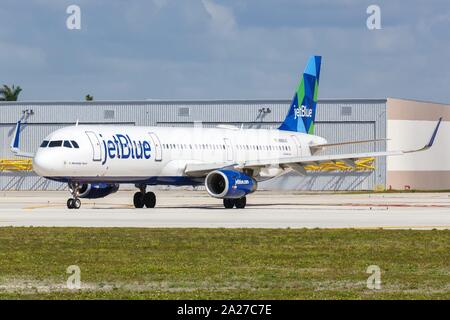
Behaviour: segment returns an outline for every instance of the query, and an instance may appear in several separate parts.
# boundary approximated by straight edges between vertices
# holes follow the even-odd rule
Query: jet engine
[[[90,199],[101,198],[105,197],[110,194],[117,192],[119,188],[119,184],[99,183],[94,183],[90,184],[82,184],[79,190],[79,197],[82,198],[86,198]]]
[[[238,171],[221,169],[210,172],[206,177],[205,182],[206,189],[209,194],[213,197],[223,199],[238,199],[243,197],[246,195],[255,191],[257,187],[257,183],[256,180],[243,173]]]

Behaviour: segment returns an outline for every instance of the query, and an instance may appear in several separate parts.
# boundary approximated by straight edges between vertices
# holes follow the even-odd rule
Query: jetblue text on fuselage
[[[105,156],[102,165],[106,163],[108,158],[113,159],[117,158],[118,159],[149,159],[151,156],[151,147],[149,142],[145,140],[144,141],[131,139],[128,134],[114,134],[110,140],[104,139],[102,140],[103,144],[104,154]]]
[[[299,117],[312,117],[312,109],[308,109],[306,106],[302,105],[301,107],[294,108],[294,119],[296,119]]]

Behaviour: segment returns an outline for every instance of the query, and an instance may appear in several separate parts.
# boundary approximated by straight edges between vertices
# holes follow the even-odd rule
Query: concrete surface
[[[157,207],[152,209],[134,209],[132,205],[133,192],[125,191],[114,194],[103,199],[90,200],[82,199],[82,208],[78,210],[70,210],[64,207],[69,194],[65,192],[0,192],[0,226],[68,226],[91,227],[172,227],[277,228],[390,228],[401,229],[450,229],[450,193],[349,194],[320,193],[302,194],[291,192],[272,192],[260,191],[248,196],[246,209],[224,209],[220,200],[209,197],[204,191],[195,191],[177,190],[175,191],[157,191]]]

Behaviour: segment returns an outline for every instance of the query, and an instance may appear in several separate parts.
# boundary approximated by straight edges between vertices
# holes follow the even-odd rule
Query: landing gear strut
[[[72,195],[72,198],[69,198],[67,201],[67,208],[70,209],[79,209],[81,206],[81,202],[79,198],[79,190],[80,188],[79,183],[71,183],[73,182],[69,183],[69,191]]]
[[[223,203],[225,208],[230,209],[234,207],[238,208],[239,209],[245,208],[246,204],[246,198],[244,195],[244,197],[237,199],[223,199]]]
[[[146,186],[144,185],[138,185],[140,186],[136,186],[140,189],[140,191],[135,193],[133,199],[133,201],[135,208],[143,208],[144,206],[148,208],[154,208],[156,204],[156,197],[154,193],[152,192],[146,192]]]

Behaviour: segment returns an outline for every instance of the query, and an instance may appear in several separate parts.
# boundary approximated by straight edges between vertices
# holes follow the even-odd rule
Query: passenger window
[[[53,147],[61,147],[62,145],[62,140],[54,140],[56,141],[51,141],[48,146],[48,147],[52,148]]]
[[[63,146],[67,148],[72,148],[72,146],[69,141],[64,141]]]
[[[48,146],[49,142],[48,140],[45,140],[41,143],[40,147],[42,148],[46,148]]]
[[[74,148],[79,148],[79,146],[77,142],[72,140],[71,141],[71,142]]]

